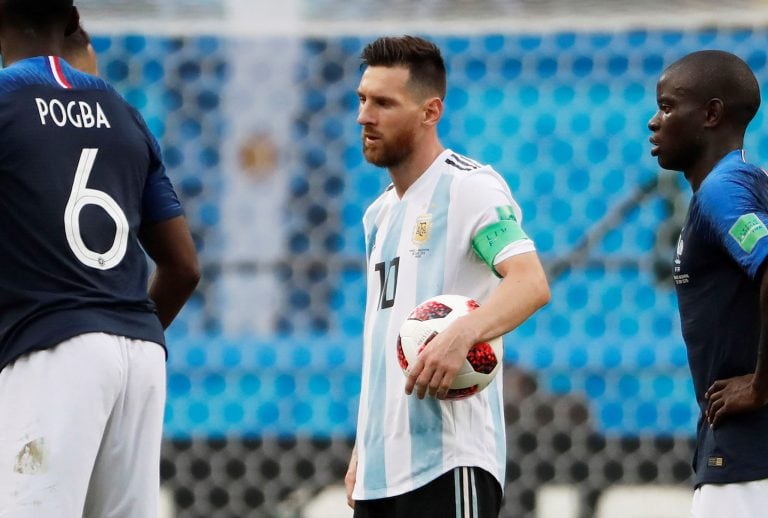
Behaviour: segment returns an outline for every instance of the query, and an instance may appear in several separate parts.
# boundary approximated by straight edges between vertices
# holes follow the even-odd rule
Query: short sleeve
[[[496,273],[495,265],[512,256],[535,250],[533,242],[524,231],[522,225],[522,211],[513,198],[509,189],[503,179],[494,171],[484,168],[469,175],[459,183],[457,201],[459,217],[470,226],[471,247],[475,254]]]
[[[728,253],[750,277],[754,279],[768,254],[768,198],[768,177],[760,170],[738,170],[708,178],[702,184],[697,193],[700,217],[704,218]]]
[[[184,214],[179,199],[167,174],[161,155],[160,148],[155,138],[149,131],[140,115],[134,111],[135,117],[143,129],[149,147],[150,159],[150,167],[143,191],[142,204],[142,224],[158,223]]]

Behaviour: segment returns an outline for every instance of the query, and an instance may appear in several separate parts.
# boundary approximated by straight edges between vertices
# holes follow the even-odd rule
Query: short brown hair
[[[420,37],[406,35],[398,37],[381,37],[368,44],[361,53],[362,67],[369,66],[378,66],[389,67],[402,66],[408,69],[410,74],[409,84],[417,90],[428,95],[435,95],[444,100],[446,92],[446,68],[440,49],[435,44]]]

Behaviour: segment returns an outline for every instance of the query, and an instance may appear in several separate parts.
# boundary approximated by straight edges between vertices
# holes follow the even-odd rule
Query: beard
[[[387,141],[383,138],[378,139],[372,144],[366,144],[364,135],[362,138],[362,149],[365,159],[370,163],[379,167],[388,168],[396,167],[406,161],[408,157],[412,154],[414,145],[414,132],[411,130],[400,132],[393,140]]]

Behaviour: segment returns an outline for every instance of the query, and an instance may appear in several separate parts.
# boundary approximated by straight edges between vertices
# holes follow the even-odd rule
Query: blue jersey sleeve
[[[159,145],[144,123],[143,118],[134,110],[134,115],[142,127],[150,149],[151,161],[150,170],[144,188],[142,202],[142,218],[143,224],[149,224],[161,222],[184,214],[183,209],[177,195],[167,174],[161,156],[161,151]]]
[[[729,254],[750,277],[754,279],[768,255],[768,174],[754,167],[745,167],[722,174],[711,174],[702,184],[697,194],[701,218],[705,219]]]

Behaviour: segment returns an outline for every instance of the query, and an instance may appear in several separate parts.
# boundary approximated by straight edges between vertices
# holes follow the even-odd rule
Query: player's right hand
[[[417,361],[411,368],[406,380],[405,391],[407,395],[415,394],[418,399],[423,399],[427,395],[441,400],[445,398],[455,378],[466,359],[468,351],[479,341],[478,334],[472,326],[468,325],[470,314],[460,317],[441,332],[418,354]]]

